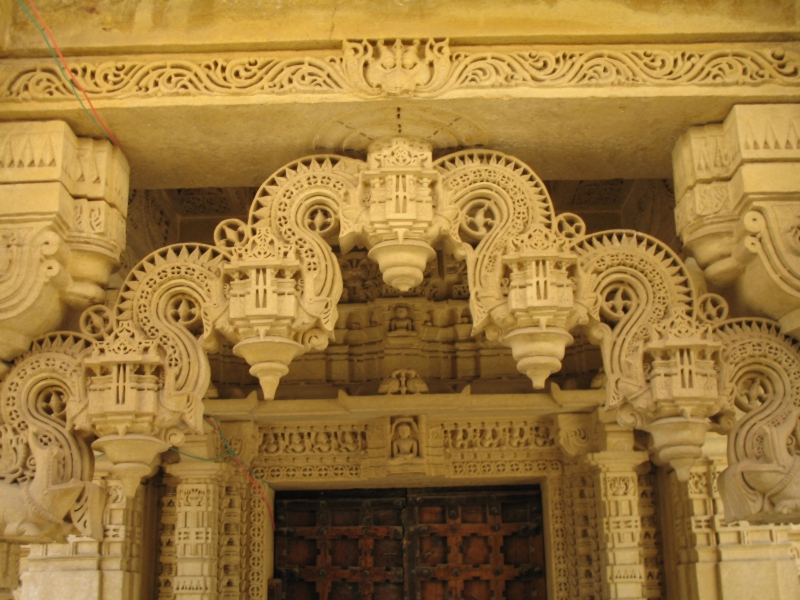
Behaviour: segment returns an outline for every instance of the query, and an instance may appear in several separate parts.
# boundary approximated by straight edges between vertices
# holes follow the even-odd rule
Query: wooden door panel
[[[522,490],[489,492],[477,491],[431,493],[426,490],[410,490],[406,514],[408,600],[529,600],[546,598],[541,498],[539,487]]]
[[[276,520],[278,525],[275,538],[276,578],[283,580],[282,597],[286,600],[402,600],[405,594],[403,552],[403,511],[406,498],[398,496],[385,498],[365,498],[283,499],[276,501]]]
[[[286,600],[529,600],[546,598],[541,498],[538,486],[522,489],[447,491],[416,490],[388,492],[378,497],[366,497],[380,492],[367,490],[341,498],[332,497],[279,499],[276,503],[277,530],[275,540],[276,580],[270,585],[276,597]]]

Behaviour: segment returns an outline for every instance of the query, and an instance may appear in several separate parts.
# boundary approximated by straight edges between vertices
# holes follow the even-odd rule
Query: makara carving
[[[720,474],[719,485],[727,521],[782,522],[800,520],[800,479],[797,475],[800,464],[800,356],[796,340],[781,334],[775,323],[761,320],[734,320],[720,325],[718,333],[724,344],[728,401],[740,416],[728,438],[728,468]]]

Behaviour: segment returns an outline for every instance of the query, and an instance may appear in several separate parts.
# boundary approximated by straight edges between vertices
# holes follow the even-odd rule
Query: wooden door
[[[537,487],[528,490],[493,492],[474,491],[429,493],[424,490],[410,490],[406,517],[408,600],[526,600],[546,598],[541,501],[540,491]]]
[[[276,502],[277,529],[275,539],[276,580],[271,585],[271,598],[286,600],[523,600],[545,599],[544,551],[540,492],[538,487],[481,491],[471,490],[402,490],[280,494]]]
[[[276,503],[276,516],[277,528],[275,539],[276,578],[281,579],[280,594],[286,600],[404,600],[403,512],[406,502],[404,493],[385,493],[378,497],[364,497],[368,492],[374,496],[376,491],[370,491],[353,498],[351,493],[330,497],[326,494],[305,498],[284,494]]]

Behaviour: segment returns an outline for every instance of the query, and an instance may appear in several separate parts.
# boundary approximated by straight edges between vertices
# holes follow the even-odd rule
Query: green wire
[[[226,452],[215,457],[211,458],[205,458],[197,456],[192,455],[181,451],[174,447],[172,447],[168,449],[179,454],[183,456],[197,460],[208,462],[214,462],[222,458],[230,456],[231,454],[230,452]]]
[[[228,451],[227,454],[237,458],[241,465],[256,479],[269,486],[269,483],[261,477],[256,474],[250,467],[250,466],[240,459],[224,435],[218,420],[215,416],[209,414],[205,414],[202,416],[212,419],[214,422],[219,435],[223,441],[224,445]]]
[[[51,45],[47,36],[37,21],[22,0],[17,0],[17,2],[31,22],[32,22],[43,38],[63,78],[71,87],[72,91],[82,108],[100,130],[103,131],[103,135],[113,144],[114,143],[108,135],[95,117],[85,106],[80,96],[72,79],[68,77],[61,65],[57,55],[55,51]]]

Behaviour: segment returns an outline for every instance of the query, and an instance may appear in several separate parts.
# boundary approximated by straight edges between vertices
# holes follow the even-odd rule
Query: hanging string
[[[23,0],[17,0],[18,4],[42,36],[64,80],[69,84],[72,91],[82,108],[95,124],[99,128],[103,131],[105,137],[116,147],[120,147],[119,142],[97,112],[86,91],[72,72],[51,31],[36,7],[34,0],[30,0],[30,9],[24,4]],[[92,112],[87,109],[77,90],[81,91]],[[31,13],[31,9],[36,17]]]

